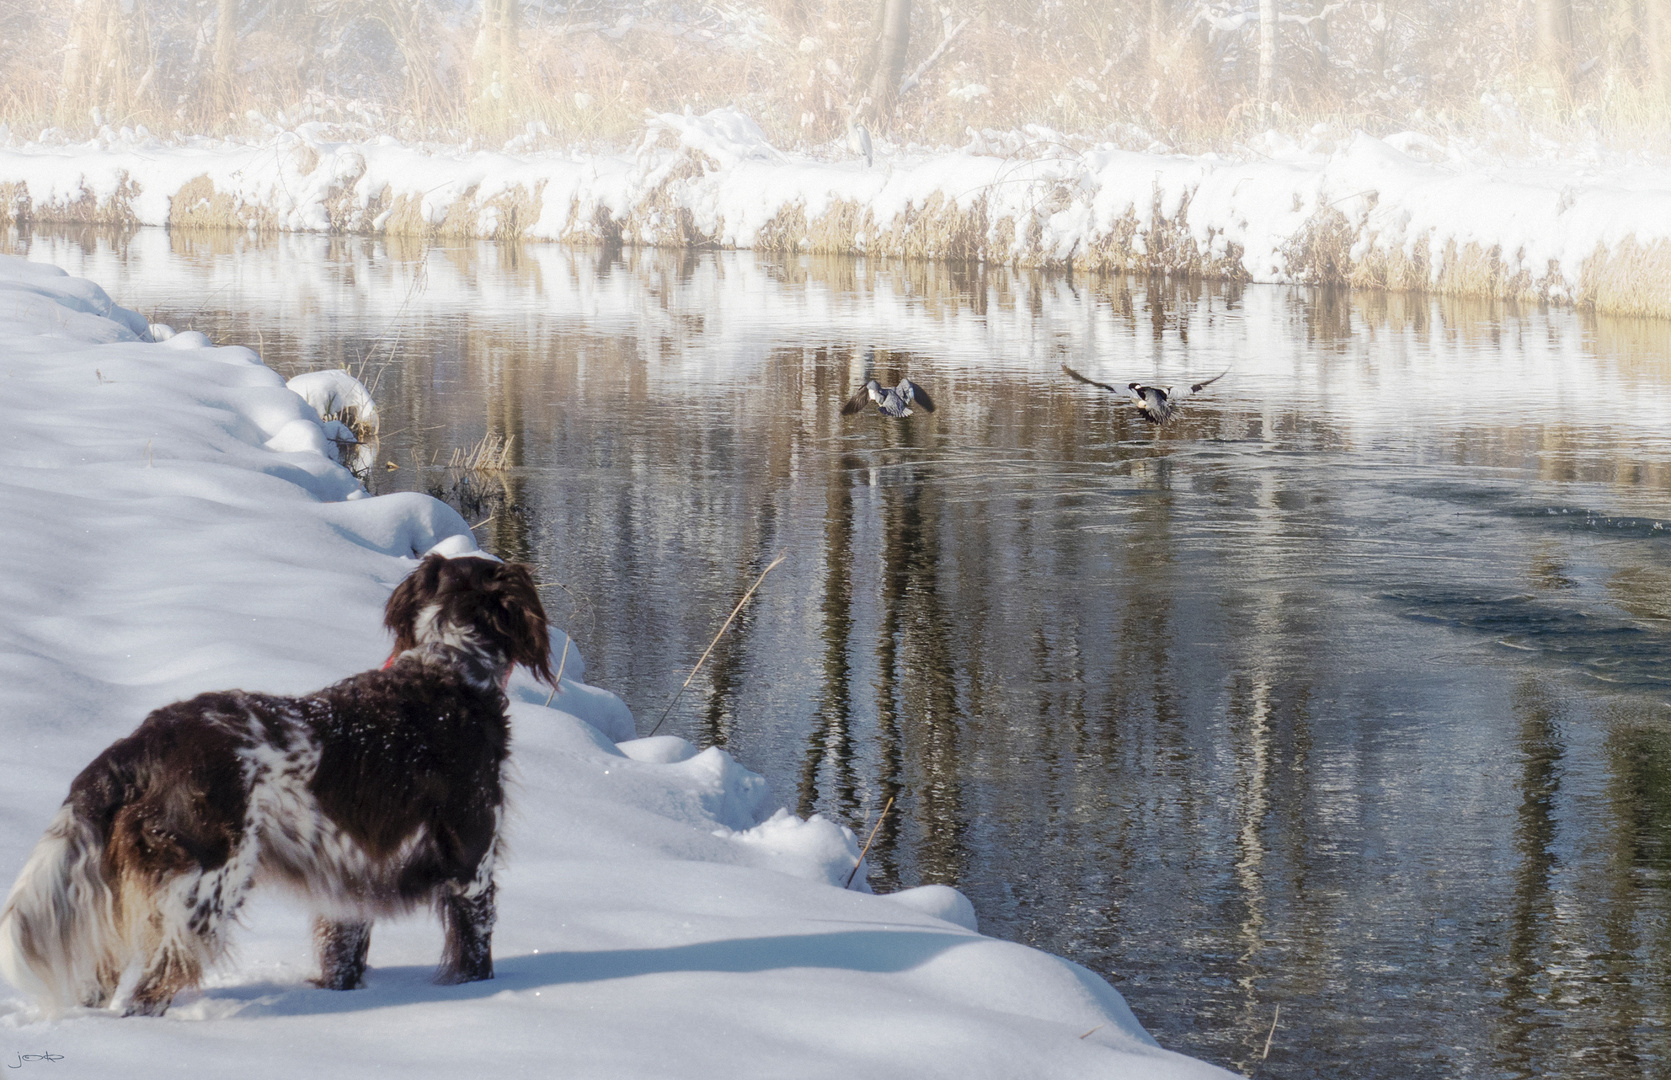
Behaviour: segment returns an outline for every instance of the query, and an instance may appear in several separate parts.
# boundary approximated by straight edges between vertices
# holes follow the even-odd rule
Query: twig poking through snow
[[[565,666],[570,644],[567,634],[565,632],[565,640],[561,659],[551,690],[545,702],[545,707],[549,707],[557,691],[560,687],[563,671]]]
[[[731,623],[770,571],[786,559],[786,554],[782,554],[766,567],[739,601],[689,675],[647,737],[654,736],[671,711],[679,698],[695,676]]]
[[[894,798],[890,797],[883,809],[871,831],[855,865],[844,883],[844,889],[849,888],[858,868],[862,865],[865,857],[893,803]]]

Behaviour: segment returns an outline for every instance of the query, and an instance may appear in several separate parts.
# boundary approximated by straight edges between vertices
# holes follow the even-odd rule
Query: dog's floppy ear
[[[444,556],[432,554],[425,557],[416,569],[398,584],[386,605],[384,624],[395,636],[394,652],[399,653],[416,647],[415,628],[416,619],[426,604],[435,602],[438,578],[446,561]]]
[[[497,591],[500,595],[505,622],[501,629],[506,639],[508,656],[513,662],[522,664],[543,682],[555,687],[556,681],[550,667],[550,644],[547,618],[529,567],[518,562],[499,565],[497,572]]]

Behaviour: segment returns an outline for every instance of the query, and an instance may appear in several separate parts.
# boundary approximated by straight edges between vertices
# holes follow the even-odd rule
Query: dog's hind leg
[[[126,1006],[125,1015],[162,1015],[177,992],[199,984],[204,970],[225,952],[224,928],[237,912],[251,883],[258,853],[232,822],[216,821],[210,814],[180,815],[158,801],[147,800],[128,805],[116,814],[110,851],[120,876],[121,918],[126,928],[126,938],[142,961],[141,976]]]
[[[363,988],[372,923],[368,922],[336,922],[319,915],[314,921],[313,934],[320,965],[320,975],[314,982],[320,988],[332,990],[350,990]]]
[[[445,887],[438,904],[445,931],[445,944],[441,965],[436,977],[437,982],[447,984],[493,979],[491,936],[496,915],[492,877],[487,875],[486,880]]]
[[[124,1015],[162,1016],[177,992],[198,985],[205,969],[225,953],[224,929],[240,905],[248,883],[236,862],[207,873],[195,870],[164,876],[145,899],[150,910],[135,913],[145,926],[131,937],[144,943],[142,974],[130,997]]]
[[[130,996],[123,1016],[160,1016],[164,1014],[177,993],[198,983],[202,974],[201,964],[189,949],[183,948],[177,943],[167,943],[159,946],[147,961],[144,971]]]

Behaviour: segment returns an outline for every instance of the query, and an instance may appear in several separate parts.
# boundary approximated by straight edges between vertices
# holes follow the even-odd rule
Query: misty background
[[[1041,125],[1052,132],[1139,149],[1197,152],[1228,147],[1272,127],[1301,140],[1416,129],[1443,138],[1465,138],[1508,152],[1540,152],[1562,144],[1665,151],[1671,110],[1671,0],[1397,0],[1381,3],[1304,0],[951,0],[765,0],[729,3],[652,0],[0,0],[0,134],[52,141],[130,126],[163,138],[196,133],[256,137],[309,122],[330,125],[335,134],[534,149],[616,144],[642,129],[645,112],[739,106],[780,146],[810,148],[847,138],[856,123],[898,144],[963,145],[976,132]]]

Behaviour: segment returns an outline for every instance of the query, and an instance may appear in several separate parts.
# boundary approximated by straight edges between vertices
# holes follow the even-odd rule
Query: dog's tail
[[[0,911],[0,973],[53,1014],[80,1004],[102,1005],[114,983],[124,951],[117,915],[117,899],[106,877],[104,865],[105,839],[100,828],[78,815],[71,803],[65,802],[34,849]]]

